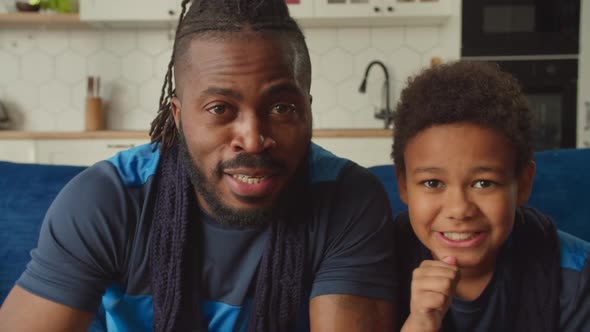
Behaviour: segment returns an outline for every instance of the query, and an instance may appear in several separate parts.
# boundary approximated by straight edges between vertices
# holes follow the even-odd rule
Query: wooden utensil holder
[[[97,97],[86,97],[85,128],[88,131],[94,131],[105,130],[105,119],[103,110],[102,106],[102,102],[101,98]]]

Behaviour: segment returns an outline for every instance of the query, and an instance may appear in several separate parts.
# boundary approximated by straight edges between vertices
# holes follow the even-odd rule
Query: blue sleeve
[[[318,208],[320,221],[327,224],[325,240],[321,241],[322,247],[315,249],[314,267],[316,268],[310,297],[328,294],[348,294],[380,299],[393,300],[395,280],[393,272],[393,223],[388,198],[384,189],[378,180],[370,172],[352,163],[351,166],[344,169],[337,181],[325,184],[319,190],[319,196],[323,197]]]
[[[93,312],[97,310],[106,287],[118,277],[119,266],[126,263],[120,260],[125,249],[124,223],[127,218],[125,188],[121,183],[113,166],[107,162],[101,162],[82,172],[68,183],[56,198],[47,212],[41,229],[37,247],[31,251],[32,260],[28,264],[26,269],[17,282],[19,286],[43,298],[80,310]]]
[[[562,275],[560,301],[561,310],[560,321],[560,330],[565,331],[590,331],[590,244],[569,234],[560,231],[559,235],[561,250],[561,261]]]

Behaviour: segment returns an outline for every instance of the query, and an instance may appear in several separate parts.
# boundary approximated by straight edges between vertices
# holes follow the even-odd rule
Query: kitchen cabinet
[[[415,0],[317,0],[315,3],[314,13],[317,18],[345,18],[356,19],[363,18],[377,20],[374,22],[382,22],[386,24],[438,24],[448,19],[451,15],[451,0],[431,0],[427,1]]]
[[[91,165],[101,160],[108,159],[120,151],[148,143],[149,139],[147,132],[61,132],[36,132],[0,131],[0,160],[6,161],[32,163],[74,165]],[[351,160],[365,167],[386,164],[391,164],[390,153],[391,155],[392,134],[390,130],[349,130],[342,129],[338,130],[314,130],[312,141],[337,155]]]
[[[314,14],[313,0],[286,0],[289,11],[292,17],[296,19],[301,19],[312,18]]]
[[[9,140],[0,140],[0,160],[3,161],[15,162],[24,163],[35,163],[35,145],[34,141],[30,140]]]
[[[590,148],[590,1],[581,1],[580,40],[578,72],[578,114],[577,121],[578,125],[577,132],[577,147],[581,147]]]
[[[293,17],[304,27],[404,25],[428,25],[444,23],[451,15],[451,0],[285,0]],[[82,23],[107,26],[130,25],[134,26],[169,25],[176,23],[181,9],[181,0],[80,0],[80,19]]]
[[[176,21],[181,9],[181,0],[126,0],[122,1],[118,0],[80,0],[80,18],[82,21],[93,22],[172,22]]]
[[[147,140],[137,139],[98,139],[76,140],[59,140],[38,140],[35,145],[36,153],[36,162],[44,164],[79,165],[88,166],[102,160],[107,159],[119,152],[148,142]]]

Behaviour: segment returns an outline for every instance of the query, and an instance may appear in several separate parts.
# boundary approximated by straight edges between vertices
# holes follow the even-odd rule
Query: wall
[[[106,103],[108,128],[115,130],[146,130],[156,111],[165,69],[169,60],[173,32],[169,29],[108,29],[73,27],[61,28],[0,26],[0,98],[18,121],[18,129],[41,131],[79,131],[84,129],[84,100],[86,93],[85,76],[100,75],[102,80],[102,95]],[[391,106],[395,103],[407,77],[430,63],[431,57],[436,56],[445,59],[458,59],[460,55],[460,1],[454,3],[454,16],[443,26],[421,27],[412,26],[343,28],[304,28],[311,54],[313,70],[312,93],[314,97],[314,128],[382,128],[382,122],[373,118],[373,112],[381,103],[383,75],[378,67],[372,68],[366,94],[357,93],[367,63],[376,59],[384,61],[390,70],[392,99]]]

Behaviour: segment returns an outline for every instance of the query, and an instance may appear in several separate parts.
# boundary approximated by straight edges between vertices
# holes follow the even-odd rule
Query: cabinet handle
[[[169,10],[168,12],[170,16],[175,16],[176,14],[174,10]]]
[[[374,11],[377,13],[380,12],[381,8],[380,10],[380,7],[376,7],[378,6],[374,7]]]
[[[390,12],[394,12],[394,8],[391,6],[390,6],[386,9]]]
[[[129,149],[135,147],[135,144],[107,144],[107,148],[110,149]]]

